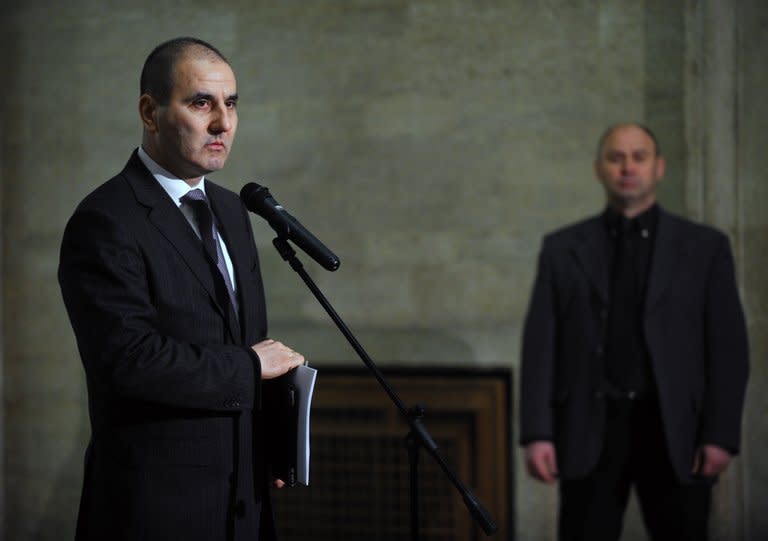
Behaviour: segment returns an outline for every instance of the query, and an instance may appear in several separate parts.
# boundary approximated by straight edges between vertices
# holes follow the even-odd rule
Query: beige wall
[[[759,502],[768,501],[768,467],[763,457],[766,438],[766,305],[766,167],[760,153],[765,146],[766,6],[760,0],[703,2],[526,0],[333,0],[322,2],[182,2],[139,1],[127,3],[80,0],[64,3],[31,0],[3,11],[0,40],[6,59],[0,137],[0,171],[2,214],[2,378],[3,528],[7,539],[71,539],[80,485],[82,454],[88,435],[84,380],[56,281],[58,247],[64,223],[81,197],[120,168],[141,137],[136,110],[138,73],[146,53],[160,40],[189,33],[210,40],[229,56],[238,74],[241,124],[231,163],[214,179],[236,190],[253,179],[263,184],[342,258],[341,270],[328,274],[303,257],[309,271],[375,360],[386,363],[518,367],[519,333],[542,233],[597,210],[603,199],[590,171],[594,141],[605,125],[620,119],[643,119],[657,129],[671,166],[661,196],[667,207],[725,228],[734,240],[752,337],[753,369],[745,426],[745,451],[719,489],[716,534],[719,539],[759,539],[768,524]],[[324,363],[360,362],[304,287],[272,249],[270,228],[254,219],[269,297],[271,334],[294,344],[320,369]],[[519,469],[514,481],[518,540],[553,540],[555,492],[529,481]],[[631,514],[624,539],[637,539],[638,520]]]
[[[739,4],[735,11],[736,86],[734,169],[738,184],[738,220],[741,281],[748,317],[751,342],[752,369],[745,420],[744,454],[742,465],[744,474],[745,526],[745,538],[757,540],[768,536],[768,515],[765,504],[768,500],[768,461],[765,457],[768,445],[768,331],[768,280],[765,273],[768,268],[768,214],[765,207],[768,202],[768,162],[765,158],[765,150],[768,146],[768,132],[766,128],[768,109],[765,98],[768,88],[768,66],[764,60],[768,46],[768,4],[759,0],[750,0]]]

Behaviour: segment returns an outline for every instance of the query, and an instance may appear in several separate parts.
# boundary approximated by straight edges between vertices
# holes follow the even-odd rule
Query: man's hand
[[[253,351],[257,354],[261,362],[261,375],[262,379],[272,379],[280,376],[304,363],[304,357],[278,341],[267,339],[251,347]]]
[[[716,445],[705,444],[700,446],[697,450],[694,459],[694,463],[692,471],[693,475],[708,477],[716,476],[723,472],[729,464],[732,457],[730,452]]]
[[[551,485],[556,481],[558,474],[555,449],[554,444],[549,441],[536,441],[529,443],[526,447],[526,464],[529,475],[536,479]]]

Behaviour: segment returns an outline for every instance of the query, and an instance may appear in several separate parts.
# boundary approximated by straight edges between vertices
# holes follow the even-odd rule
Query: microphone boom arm
[[[411,429],[406,439],[411,457],[411,537],[413,541],[418,541],[418,527],[415,480],[416,454],[419,446],[423,447],[437,463],[461,495],[465,505],[474,519],[488,536],[494,534],[498,528],[488,512],[450,468],[440,454],[438,446],[421,420],[423,410],[418,406],[409,409],[394,391],[378,368],[327,299],[304,269],[295,252],[281,232],[276,230],[279,235],[272,242],[281,256],[302,279],[345,337],[397,408]]]

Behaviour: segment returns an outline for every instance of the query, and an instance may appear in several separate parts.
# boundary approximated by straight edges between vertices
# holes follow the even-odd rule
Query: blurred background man
[[[745,322],[736,286],[729,240],[721,232],[668,213],[656,202],[656,189],[664,174],[665,162],[655,135],[645,126],[630,123],[610,126],[599,139],[594,171],[606,194],[607,206],[603,213],[545,236],[540,254],[537,275],[524,328],[521,385],[521,443],[526,447],[527,470],[533,477],[549,484],[559,480],[560,500],[559,535],[561,539],[618,540],[631,486],[635,487],[645,524],[653,539],[706,539],[712,483],[739,450],[741,417],[748,371],[748,349]]]

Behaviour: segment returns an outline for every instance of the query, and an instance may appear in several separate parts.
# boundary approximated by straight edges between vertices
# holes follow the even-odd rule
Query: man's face
[[[221,169],[225,163],[235,136],[237,125],[237,94],[235,77],[228,63],[204,55],[192,56],[187,55],[179,60],[176,65],[173,89],[167,105],[158,105],[149,96],[142,96],[140,107],[145,127],[144,149],[164,168],[194,185],[205,174]]]
[[[630,215],[635,215],[650,207],[656,201],[656,186],[663,176],[664,170],[664,159],[656,154],[656,149],[653,141],[647,133],[637,126],[628,125],[616,128],[605,140],[595,163],[595,172],[598,179],[603,185],[607,195],[609,204],[616,209]]]

